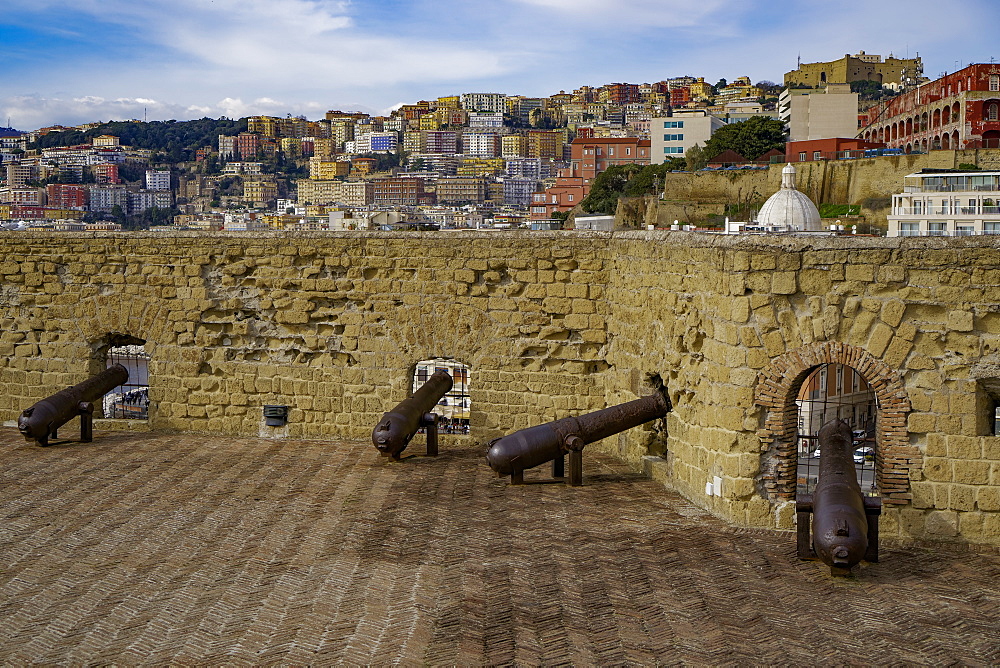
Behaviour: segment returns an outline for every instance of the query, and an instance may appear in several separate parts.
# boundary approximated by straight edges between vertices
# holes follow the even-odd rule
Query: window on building
[[[984,234],[1000,235],[1000,222],[984,222]]]
[[[568,194],[567,197],[567,201],[572,202],[574,201],[575,197],[573,194]]]
[[[1000,76],[996,75],[990,75],[989,80],[989,91],[1000,91]]]
[[[799,162],[806,161],[806,152],[799,152]]]
[[[958,236],[972,236],[974,233],[974,227],[971,225],[957,225],[955,235]]]
[[[813,154],[813,160],[820,160],[821,158],[821,151],[814,151]]]
[[[988,105],[987,114],[987,120],[994,121],[998,120],[998,105],[995,103],[991,103],[993,104]]]
[[[913,236],[919,236],[920,231],[919,228],[919,223],[900,223],[900,236],[906,237]]]
[[[928,234],[931,236],[947,236],[947,223],[940,221],[933,221],[928,223]]]

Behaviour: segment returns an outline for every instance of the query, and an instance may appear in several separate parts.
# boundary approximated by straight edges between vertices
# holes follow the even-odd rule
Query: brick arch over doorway
[[[852,367],[863,376],[875,393],[878,410],[876,426],[877,451],[876,478],[878,488],[885,502],[900,505],[908,504],[911,497],[909,490],[910,471],[921,468],[922,460],[919,450],[910,444],[905,419],[910,409],[910,402],[901,378],[894,370],[862,348],[837,342],[820,342],[807,345],[775,358],[758,376],[755,391],[755,403],[766,410],[763,427],[759,432],[764,450],[758,482],[761,493],[773,501],[787,501],[795,498],[797,466],[797,426],[798,408],[795,401],[802,383],[817,366],[829,363],[838,363]]]

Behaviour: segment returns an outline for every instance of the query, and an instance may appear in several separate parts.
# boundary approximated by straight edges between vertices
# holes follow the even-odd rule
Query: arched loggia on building
[[[822,342],[807,345],[776,358],[759,374],[755,391],[755,403],[765,409],[762,428],[759,432],[764,447],[758,479],[758,490],[773,502],[792,501],[795,497],[798,476],[799,408],[797,401],[803,384],[813,371],[822,365],[839,364],[855,369],[874,390],[878,411],[875,420],[874,436],[876,445],[875,482],[880,494],[894,503],[906,503],[909,490],[909,470],[921,466],[921,457],[917,449],[910,445],[905,418],[910,409],[910,403],[900,376],[886,364],[861,348],[837,342]]]

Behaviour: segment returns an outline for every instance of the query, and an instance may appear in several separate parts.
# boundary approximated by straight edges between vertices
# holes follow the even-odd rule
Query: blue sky
[[[4,0],[0,17],[0,124],[27,130],[50,125],[139,118],[155,120],[298,114],[317,120],[330,108],[382,113],[399,104],[466,92],[496,92],[540,96],[618,81],[642,83],[683,75],[703,76],[711,82],[741,76],[778,82],[797,63],[831,60],[863,50],[887,56],[922,55],[927,77],[1000,56],[994,29],[1000,22],[1000,1],[985,0],[685,0]]]

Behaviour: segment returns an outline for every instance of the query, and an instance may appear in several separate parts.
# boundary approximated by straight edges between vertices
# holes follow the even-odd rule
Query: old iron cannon
[[[390,411],[384,414],[374,429],[372,435],[373,443],[380,453],[394,461],[399,461],[399,456],[412,438],[421,427],[426,427],[427,441],[427,456],[434,456],[438,455],[437,426],[439,415],[429,412],[453,386],[453,380],[450,373],[444,369],[438,369],[412,396],[402,401]]]
[[[43,447],[49,445],[49,438],[57,439],[57,429],[78,415],[81,419],[81,442],[92,442],[93,403],[118,386],[128,381],[128,369],[119,364],[115,364],[105,370],[76,385],[58,392],[36,403],[22,412],[17,421],[20,433],[28,440],[33,440]]]
[[[652,420],[664,417],[672,408],[664,389],[649,396],[576,417],[570,417],[524,429],[489,442],[486,458],[490,467],[500,475],[510,475],[512,484],[523,484],[523,471],[549,461],[553,461],[553,478],[564,478],[564,455],[569,454],[569,485],[576,486],[582,485],[582,449],[586,445]]]
[[[876,497],[865,497],[858,482],[853,455],[853,434],[847,422],[835,419],[823,426],[819,433],[819,442],[821,450],[818,481],[813,493],[797,500],[797,553],[801,559],[818,558],[830,567],[832,576],[847,576],[853,566],[862,561],[878,562],[878,517],[881,512],[881,500]],[[810,543],[810,514],[813,515],[811,538]]]

